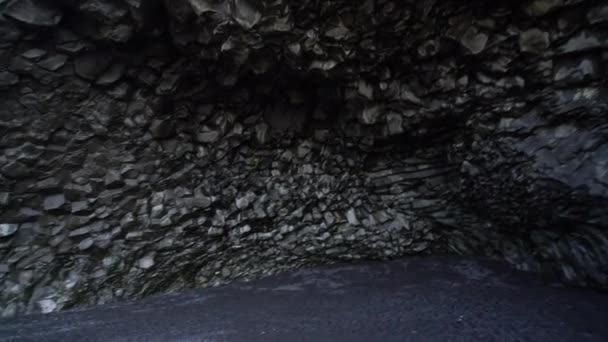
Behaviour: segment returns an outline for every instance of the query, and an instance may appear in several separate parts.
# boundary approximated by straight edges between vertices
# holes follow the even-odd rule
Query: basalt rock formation
[[[582,0],[476,1],[301,0],[0,0],[0,306],[3,316],[60,309],[251,278],[308,265],[360,259],[384,259],[416,254],[484,255],[576,285],[608,288],[608,5],[604,1]]]

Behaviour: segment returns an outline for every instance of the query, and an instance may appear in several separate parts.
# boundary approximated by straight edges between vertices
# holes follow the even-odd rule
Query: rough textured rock
[[[0,264],[9,271],[0,273],[0,307],[4,316],[99,303],[188,287],[212,285],[319,263],[437,253],[480,254],[506,260],[519,269],[545,273],[577,285],[608,287],[608,174],[606,137],[608,34],[603,2],[588,0],[491,2],[487,1],[256,1],[16,0],[0,2],[0,223]]]

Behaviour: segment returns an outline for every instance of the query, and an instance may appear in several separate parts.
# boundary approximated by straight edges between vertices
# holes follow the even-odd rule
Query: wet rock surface
[[[590,290],[573,289],[543,285],[534,277],[510,270],[503,265],[485,260],[449,257],[423,257],[390,262],[360,263],[296,271],[251,282],[153,297],[135,302],[100,306],[95,308],[48,315],[37,315],[0,320],[0,341],[69,341],[76,340],[105,341],[331,341],[460,341],[483,340],[558,341],[606,341],[608,330],[605,324],[608,297]]]
[[[484,255],[505,260],[520,269],[543,273],[572,284],[604,288],[608,286],[608,147],[606,138],[608,33],[602,1],[518,1],[499,3],[484,1],[207,1],[11,0],[0,2],[0,254],[0,305],[2,317],[143,297],[150,294],[252,278],[304,266],[362,259],[387,259],[405,255],[443,252]]]

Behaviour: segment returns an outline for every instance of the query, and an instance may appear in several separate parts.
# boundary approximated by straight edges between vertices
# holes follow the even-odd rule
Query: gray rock
[[[262,123],[255,126],[256,136],[256,140],[261,144],[265,144],[269,142],[270,138],[269,128],[268,124],[264,123]]]
[[[259,8],[259,2],[252,0],[234,0],[234,5],[232,14],[235,21],[245,28],[250,29],[258,23],[262,18],[261,8]]]
[[[34,48],[32,49],[30,49],[21,54],[21,56],[22,56],[29,59],[37,59],[46,55],[47,53],[47,51],[42,49]]]
[[[385,134],[389,136],[391,135],[395,135],[400,134],[404,132],[403,125],[403,119],[401,115],[397,113],[389,113],[386,118],[387,124],[386,122],[386,127],[387,133]]]
[[[207,232],[207,234],[211,237],[218,237],[224,235],[224,229],[222,228],[214,227],[210,227]]]
[[[44,69],[51,71],[56,71],[58,70],[66,64],[68,60],[68,56],[60,54],[58,54],[50,56],[39,63],[38,62],[38,66]]]
[[[564,5],[564,0],[532,0],[527,3],[524,8],[527,14],[531,16],[541,16],[546,14]]]
[[[483,33],[479,33],[474,27],[470,27],[463,35],[460,41],[462,46],[466,48],[470,53],[474,54],[478,54],[482,52],[485,48],[489,38],[487,34]]]
[[[120,221],[120,226],[124,228],[131,227],[135,222],[135,215],[134,217],[133,213],[126,213],[122,218]]]
[[[197,194],[199,195],[195,195],[195,197],[193,201],[193,206],[199,208],[203,209],[207,208],[212,204],[212,200],[208,197],[201,194]]]
[[[91,212],[91,208],[88,201],[77,201],[71,203],[71,213],[74,214],[82,214],[89,213]]]
[[[152,268],[155,264],[155,257],[154,253],[151,253],[138,260],[137,264],[139,268],[146,270]]]
[[[204,143],[212,143],[218,141],[219,137],[219,132],[215,131],[207,131],[203,132],[199,132],[197,135],[198,141]]]
[[[608,22],[608,4],[601,4],[597,6],[596,6],[589,10],[588,15],[587,13],[587,18],[590,24],[595,24]]]
[[[369,100],[373,100],[374,89],[373,85],[370,83],[364,80],[359,80],[357,89],[359,94]]]
[[[14,85],[18,84],[20,79],[18,75],[14,73],[6,71],[2,71],[1,73],[0,71],[0,87],[5,87]]]
[[[8,224],[4,223],[6,224],[0,224],[0,237],[7,237],[13,235],[17,231],[19,226],[16,224]]]
[[[247,208],[251,203],[249,198],[247,197],[249,196],[242,196],[244,197],[237,198],[235,201],[236,207],[241,210]]]
[[[175,128],[173,122],[170,118],[165,119],[157,119],[153,120],[150,126],[150,131],[153,137],[159,139],[163,139],[171,137],[175,134]]]
[[[224,212],[220,210],[216,210],[214,217],[212,219],[212,225],[218,227],[224,226],[226,223],[226,218]]]
[[[60,180],[54,177],[49,177],[47,178],[42,180],[36,183],[33,188],[34,189],[39,192],[56,192],[61,191],[61,185],[62,185]]]
[[[417,50],[419,55],[422,57],[430,57],[434,56],[439,52],[440,48],[440,44],[438,41],[434,40],[428,40],[419,46]]]
[[[10,197],[10,194],[7,192],[0,192],[0,207],[4,207],[8,206]]]
[[[371,125],[377,123],[379,118],[381,114],[381,110],[380,106],[376,105],[370,105],[372,106],[368,106],[363,109],[358,117],[359,121],[363,124],[367,125]]]
[[[240,235],[244,235],[250,233],[252,230],[251,226],[247,225],[243,226],[238,229],[238,234]]]
[[[191,6],[194,11],[197,15],[200,15],[204,13],[212,11],[214,12],[218,12],[227,11],[227,9],[223,9],[221,8],[221,4],[213,1],[205,0],[188,0],[188,2]]]
[[[85,235],[89,234],[92,230],[93,227],[91,225],[87,225],[87,226],[82,227],[74,230],[69,233],[69,237],[76,237]]]
[[[64,187],[64,193],[67,199],[72,201],[76,201],[88,196],[88,195],[92,194],[93,190],[90,184],[83,185],[73,184],[69,184]]]
[[[522,32],[519,40],[520,50],[524,52],[528,52],[537,54],[541,54],[547,50],[550,45],[549,36],[549,32],[544,32],[535,28]]]
[[[174,69],[169,71],[163,74],[160,83],[156,89],[156,93],[159,95],[164,95],[173,93],[176,89],[179,83],[181,76],[179,73],[175,73]]]
[[[41,313],[46,314],[53,312],[57,310],[58,306],[56,301],[52,299],[42,299],[37,302],[39,308]]]
[[[600,31],[593,31],[583,30],[573,36],[562,45],[559,47],[558,51],[562,53],[568,53],[579,52],[601,48],[605,48],[608,47],[608,33]]]
[[[424,251],[429,248],[429,243],[425,241],[421,241],[423,242],[418,242],[411,245],[411,249],[415,252],[419,252],[417,253]]]
[[[94,240],[93,239],[89,237],[79,242],[78,247],[79,250],[84,251],[88,249],[93,246],[94,242]]]
[[[357,217],[356,212],[354,208],[352,208],[348,210],[346,214],[349,224],[355,226],[360,224],[360,223]]]
[[[41,26],[55,26],[61,21],[62,17],[61,11],[51,5],[54,3],[41,0],[12,0],[7,6],[4,11],[4,15],[30,25]]]
[[[126,64],[121,62],[114,63],[99,76],[96,83],[102,85],[111,85],[119,81],[123,76],[126,70]]]
[[[129,12],[127,7],[123,3],[117,2],[104,1],[96,0],[84,0],[80,1],[78,6],[79,10],[85,13],[93,15],[98,18],[106,20],[110,22],[115,22],[120,20],[126,16]]]
[[[106,174],[104,179],[104,183],[107,188],[109,189],[118,188],[124,185],[124,181],[123,181],[121,173],[117,170],[109,170]]]
[[[554,81],[560,83],[569,84],[581,82],[587,80],[594,80],[600,78],[601,72],[601,62],[597,56],[585,56],[581,58],[567,58],[558,60],[555,64],[554,69]]]
[[[48,211],[60,209],[65,205],[66,201],[64,194],[54,194],[56,195],[52,195],[45,197],[43,204],[43,206],[44,210]]]
[[[77,75],[85,79],[90,80],[96,80],[99,75],[109,66],[111,62],[111,58],[107,54],[99,52],[90,52],[77,57],[74,61],[74,69]]]
[[[157,205],[152,207],[150,217],[153,218],[158,218],[162,217],[165,210],[163,204],[159,204]]]

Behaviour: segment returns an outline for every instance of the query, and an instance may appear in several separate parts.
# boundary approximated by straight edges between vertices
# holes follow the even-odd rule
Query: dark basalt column
[[[608,75],[608,4],[600,0],[462,1],[149,0],[0,0],[0,306],[3,316],[60,309],[256,277],[302,266],[360,259],[384,259],[416,254],[450,253],[489,256],[506,261],[520,269],[542,273],[572,284],[602,288],[608,287]]]

